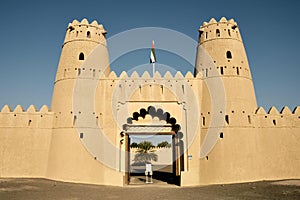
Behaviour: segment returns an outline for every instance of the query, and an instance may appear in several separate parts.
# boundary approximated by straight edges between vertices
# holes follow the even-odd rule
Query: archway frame
[[[134,135],[172,135],[172,161],[173,175],[178,180],[173,183],[180,185],[180,178],[181,172],[186,168],[184,162],[184,150],[183,133],[179,131],[181,128],[176,119],[171,116],[169,112],[165,112],[160,108],[156,110],[154,106],[150,106],[146,109],[142,108],[137,112],[133,112],[131,117],[127,117],[127,123],[123,125],[123,130],[121,134],[124,134],[125,138],[125,152],[127,152],[125,158],[126,175],[125,176],[125,184],[130,184],[130,158],[131,160],[130,151],[130,140],[129,136]],[[139,123],[139,121],[144,121],[142,120],[150,116],[153,120],[155,118],[159,119],[158,123],[153,123],[154,120],[151,121],[151,123],[147,123],[143,122]],[[166,123],[161,123],[163,121]]]

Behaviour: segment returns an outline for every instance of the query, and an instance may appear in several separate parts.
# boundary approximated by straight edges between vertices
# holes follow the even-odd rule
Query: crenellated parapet
[[[6,105],[1,109],[0,116],[0,128],[47,128],[51,129],[53,125],[53,119],[54,113],[49,110],[48,106],[45,105],[40,108],[40,110],[37,110],[35,106],[31,105],[25,110],[21,105],[17,105],[13,110],[7,105]]]
[[[71,41],[76,41],[76,40],[80,41],[84,41],[84,40],[88,41],[92,41],[96,43],[105,42],[105,36],[107,33],[102,24],[98,24],[98,22],[94,20],[92,23],[89,23],[87,19],[83,18],[80,22],[77,20],[73,20],[73,22],[68,25],[65,39],[64,44],[65,44]]]
[[[218,22],[213,18],[208,22],[203,22],[202,26],[199,29],[199,43],[201,44],[207,41],[212,40],[223,38],[228,39],[234,39],[242,42],[242,40],[238,27],[237,23],[232,19],[228,20],[224,17],[222,17]]]
[[[283,107],[280,112],[275,108],[277,107],[272,106],[268,111],[267,113],[264,109],[264,108],[260,107],[256,110],[255,115],[256,125],[258,128],[262,128],[266,127],[270,128],[287,128],[300,127],[300,108],[299,106],[295,107],[293,111],[292,111],[286,106]]]

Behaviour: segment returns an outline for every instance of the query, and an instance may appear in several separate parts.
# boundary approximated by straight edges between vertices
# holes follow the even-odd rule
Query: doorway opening
[[[127,140],[125,148],[128,153],[125,163],[128,169],[126,173],[126,183],[129,185],[138,185],[150,183],[158,185],[163,184],[169,184],[180,185],[180,175],[181,171],[184,171],[183,137],[183,133],[179,131],[180,129],[180,125],[176,123],[176,119],[170,116],[169,112],[164,112],[160,109],[156,109],[150,106],[148,109],[141,109],[140,112],[134,112],[132,117],[128,120],[128,123],[123,126],[126,136],[125,140]],[[156,113],[160,112],[161,116]]]

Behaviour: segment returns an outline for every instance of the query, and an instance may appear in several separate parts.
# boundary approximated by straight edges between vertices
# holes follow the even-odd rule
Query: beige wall
[[[43,106],[40,111],[36,111],[35,106],[30,106],[27,111],[23,111],[23,107],[17,106],[12,112],[8,106],[4,106],[0,115],[0,177],[46,177],[49,151],[52,129],[53,113],[48,110],[47,106]]]

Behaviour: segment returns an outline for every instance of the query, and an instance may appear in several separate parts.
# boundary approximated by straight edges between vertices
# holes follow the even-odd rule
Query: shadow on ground
[[[289,200],[300,199],[300,180],[265,181],[259,182],[237,184],[217,185],[198,187],[172,187],[155,185],[130,186],[124,187],[102,186],[82,184],[65,183],[43,179],[0,179],[0,199],[11,200],[9,199],[36,200],[63,200],[75,200],[88,199],[92,200],[101,199],[120,199],[124,200],[139,199],[182,199],[186,200],[191,199],[235,199],[244,200],[253,199],[257,200],[264,199],[285,199]]]

